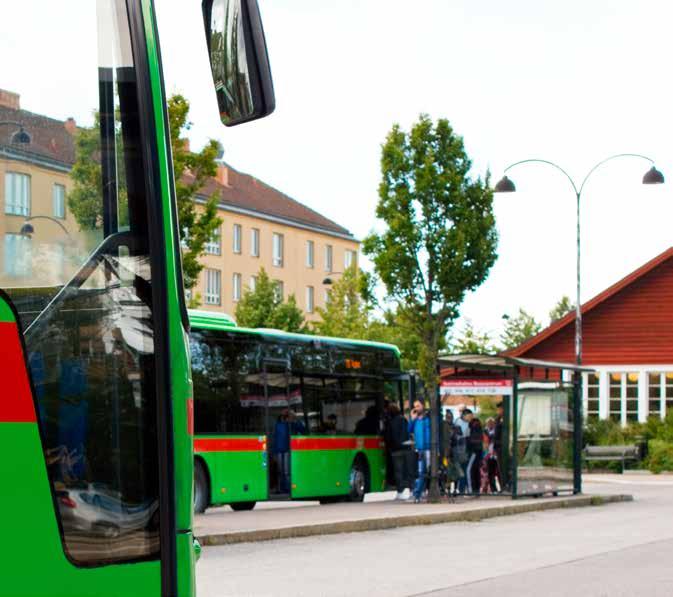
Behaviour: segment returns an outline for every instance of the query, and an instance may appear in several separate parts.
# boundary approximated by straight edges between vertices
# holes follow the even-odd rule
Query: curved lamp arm
[[[606,158],[595,165],[591,169],[586,175],[583,180],[580,186],[579,193],[580,195],[587,181],[596,170],[606,163],[617,158],[628,157],[634,157],[643,159],[647,161],[651,164],[654,164],[654,160],[644,155],[632,153],[619,153]]]
[[[581,192],[581,188],[578,190],[577,186],[571,176],[561,167],[557,164],[548,160],[535,158],[518,161],[512,164],[505,168],[504,173],[517,166],[526,163],[539,163],[548,165],[553,167],[562,173],[567,179],[570,183],[576,195],[579,195]]]
[[[50,216],[42,215],[38,215],[34,216],[30,216],[25,218],[24,222],[28,222],[37,219],[45,219],[50,221],[56,224],[61,228],[68,238],[72,239],[72,238],[69,232],[61,222],[57,219]]]

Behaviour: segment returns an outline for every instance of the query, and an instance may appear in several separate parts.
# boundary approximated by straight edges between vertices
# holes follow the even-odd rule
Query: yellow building
[[[20,287],[26,285],[56,286],[63,284],[82,260],[74,258],[75,254],[87,250],[87,235],[81,234],[74,218],[67,208],[66,196],[72,185],[69,174],[74,160],[74,146],[73,135],[77,129],[74,120],[60,121],[21,109],[19,94],[0,90],[0,287]]]
[[[265,269],[285,298],[292,294],[308,320],[316,319],[315,309],[325,305],[329,285],[324,283],[325,279],[336,280],[349,265],[357,264],[359,244],[350,231],[253,177],[221,164],[216,175],[204,189],[200,201],[216,192],[219,198],[219,214],[223,222],[218,231],[206,248],[202,261],[205,267],[192,294],[200,296],[200,308],[234,314],[237,302],[247,288],[253,287],[260,268]],[[61,121],[21,109],[19,94],[0,90],[0,287],[20,287],[27,284],[51,287],[64,284],[102,238],[101,230],[83,231],[68,208],[67,195],[73,187],[70,172],[75,160],[75,134],[78,127],[73,119]]]
[[[310,321],[316,318],[315,308],[325,306],[329,285],[324,283],[326,279],[336,280],[345,269],[357,263],[359,243],[348,230],[286,195],[251,176],[237,171],[223,163],[218,169],[217,177],[204,189],[203,199],[215,192],[219,198],[219,215],[223,222],[217,233],[207,247],[207,253],[201,260],[205,267],[193,292],[200,295],[202,309],[221,311],[233,315],[238,301],[247,288],[254,288],[256,277],[262,267],[277,282],[284,297],[294,294],[298,305]]]

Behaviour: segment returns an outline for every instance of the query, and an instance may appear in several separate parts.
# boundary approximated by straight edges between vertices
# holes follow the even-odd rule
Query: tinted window
[[[17,23],[52,23],[33,35],[0,36],[1,55],[22,58],[2,61],[3,81],[12,81],[12,89],[0,92],[0,173],[11,172],[0,188],[6,208],[0,210],[3,234],[9,235],[0,246],[12,252],[12,259],[1,259],[0,285],[12,299],[20,314],[38,406],[46,460],[67,553],[76,564],[98,564],[159,556],[158,485],[153,304],[151,297],[152,273],[149,261],[147,211],[137,100],[136,74],[131,51],[125,2],[114,0],[74,0],[65,4],[14,2],[11,19]],[[55,211],[54,188],[64,191],[64,203]]]

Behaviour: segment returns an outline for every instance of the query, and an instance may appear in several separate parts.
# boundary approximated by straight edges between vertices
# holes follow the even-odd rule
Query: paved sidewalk
[[[369,496],[365,503],[347,503],[324,505],[297,502],[261,504],[255,510],[246,512],[234,512],[227,507],[211,509],[195,518],[195,534],[203,545],[219,545],[342,533],[387,529],[405,526],[477,521],[489,518],[539,511],[602,505],[633,500],[632,495],[609,491],[602,494],[515,500],[505,497],[458,498],[454,503],[426,504],[393,501],[394,492]]]

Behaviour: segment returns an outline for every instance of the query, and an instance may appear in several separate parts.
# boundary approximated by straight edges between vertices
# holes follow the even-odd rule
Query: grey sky
[[[669,178],[670,185],[655,188],[639,185],[646,162],[620,160],[598,172],[586,188],[583,221],[585,300],[673,243],[673,169],[669,144],[673,131],[671,71],[666,58],[673,52],[670,30],[673,10],[668,3],[652,1],[459,1],[342,0],[338,2],[298,0],[260,0],[277,94],[277,112],[266,120],[227,130],[219,124],[205,54],[199,4],[157,0],[168,91],[181,91],[193,102],[193,140],[197,145],[210,136],[222,141],[227,162],[272,184],[351,229],[360,238],[373,227],[379,175],[379,147],[393,121],[408,127],[420,112],[448,118],[464,139],[478,175],[490,169],[496,181],[507,164],[530,156],[555,160],[579,178],[597,161],[615,152],[633,152],[649,154]],[[495,198],[500,238],[500,257],[487,282],[466,301],[462,312],[481,328],[498,329],[502,314],[523,306],[542,318],[563,293],[574,296],[574,203],[568,183],[551,170],[530,166],[511,172],[521,192]]]

